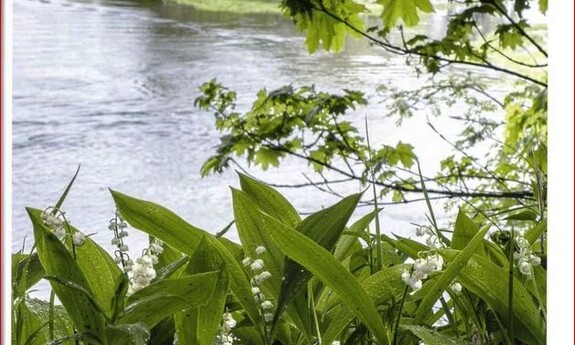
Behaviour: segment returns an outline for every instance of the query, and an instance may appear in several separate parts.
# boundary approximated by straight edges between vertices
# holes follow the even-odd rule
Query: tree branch
[[[543,87],[547,87],[547,83],[508,69],[491,64],[487,65],[470,61],[452,59],[435,55],[428,54],[403,47],[404,48],[396,46],[378,39],[357,28],[346,20],[330,12],[322,3],[320,8],[314,6],[315,10],[325,13],[334,19],[344,24],[355,32],[371,41],[373,43],[385,49],[390,52],[401,55],[414,55],[433,59],[451,64],[458,64],[471,66],[493,70],[514,76],[518,78],[526,80]]]

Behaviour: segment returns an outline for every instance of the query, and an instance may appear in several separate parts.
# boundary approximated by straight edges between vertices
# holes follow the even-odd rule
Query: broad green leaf
[[[262,211],[258,208],[259,204],[251,197],[242,191],[232,189],[233,207],[237,231],[243,245],[246,257],[259,258],[265,262],[265,270],[271,273],[271,278],[267,280],[260,286],[267,295],[278,296],[282,282],[282,278],[284,270],[284,256],[270,236],[270,232],[275,231],[264,224]],[[304,303],[304,308],[300,310],[295,310],[288,307],[288,312],[293,321],[297,324],[298,328],[304,332],[308,329],[306,319],[300,319],[307,315],[307,309]],[[257,246],[263,246],[267,249],[264,253],[258,256],[255,252]],[[280,306],[282,312],[284,306],[277,302],[278,306]],[[272,333],[273,335],[274,326],[272,326]],[[276,310],[280,310],[277,306]]]
[[[106,332],[109,345],[122,345],[126,344],[137,345],[147,345],[150,338],[150,333],[148,328],[144,324],[140,323],[136,323],[132,324],[128,324],[108,325]]]
[[[524,210],[524,211],[511,215],[505,218],[506,220],[527,221],[535,221],[538,215],[534,212],[529,210]]]
[[[230,281],[230,287],[247,313],[254,322],[258,322],[260,318],[259,312],[252,294],[249,279],[246,274],[236,256],[237,246],[222,238],[216,238],[212,235],[189,224],[167,209],[154,203],[137,199],[115,191],[111,191],[117,206],[121,213],[131,225],[159,239],[179,251],[189,256],[193,255],[203,236],[218,250],[225,262]]]
[[[265,269],[271,273],[273,276],[264,283],[271,291],[274,296],[278,294],[281,283],[281,278],[284,266],[284,256],[272,239],[270,233],[275,230],[268,227],[263,221],[263,214],[258,207],[258,203],[246,193],[232,188],[232,194],[234,217],[236,221],[236,226],[238,234],[244,249],[245,257],[260,258],[265,262]],[[264,246],[267,250],[260,256],[256,256],[255,249],[259,246]],[[270,216],[275,218],[274,214]]]
[[[20,329],[16,332],[12,332],[12,338],[13,344],[22,345],[43,345],[49,340],[49,335],[48,322],[50,318],[49,305],[46,301],[26,298],[12,308],[17,312],[12,315],[18,319],[14,320],[19,325]],[[73,333],[73,324],[65,310],[62,306],[55,305],[53,311],[53,317],[54,337],[59,338]],[[71,341],[67,344],[73,344]]]
[[[467,217],[460,208],[456,220],[451,244],[451,248],[460,250],[466,247],[471,241],[478,232],[479,230],[473,221]],[[485,255],[485,250],[481,244],[477,249],[477,254],[482,256]]]
[[[227,248],[220,240],[210,236],[206,237],[212,245],[217,248],[222,257],[225,262],[225,268],[229,275],[229,285],[232,291],[252,321],[256,324],[260,319],[260,315],[251,291],[251,286],[248,278],[239,261]],[[259,335],[260,339],[259,343],[263,343],[263,331],[259,329]]]
[[[209,242],[205,236],[201,242],[198,248],[188,263],[184,273],[190,275],[213,271],[220,271],[215,284],[214,293],[211,298],[208,305],[197,308],[185,310],[174,315],[174,322],[180,345],[212,345],[213,343],[222,319],[228,290],[228,277],[227,273],[223,271],[223,261],[218,251]]]
[[[429,251],[427,250],[431,249],[427,246],[416,241],[396,235],[395,236],[399,239],[395,243],[396,248],[410,257],[415,259],[419,257],[419,252]]]
[[[418,338],[423,341],[427,345],[471,345],[471,343],[459,338],[455,338],[441,333],[435,330],[421,326],[415,325],[400,325],[400,329],[404,331],[408,331],[414,334]]]
[[[405,285],[401,278],[401,274],[409,265],[398,265],[393,267],[385,268],[370,276],[361,283],[372,302],[377,307],[383,306],[392,301],[398,301],[401,299]],[[325,332],[321,339],[327,344],[331,344],[348,326],[353,319],[354,315],[352,311],[348,308],[343,308],[337,313]]]
[[[458,274],[461,269],[465,266],[471,257],[482,245],[484,237],[489,228],[485,226],[482,230],[478,231],[456,258],[452,260],[444,271],[434,284],[430,292],[424,297],[417,310],[415,317],[416,322],[421,323],[431,310],[433,306],[439,298],[448,287]]]
[[[457,276],[457,280],[467,289],[478,296],[491,306],[498,314],[503,323],[507,324],[509,308],[508,303],[508,273],[507,269],[502,268],[487,259],[476,256],[472,256]],[[530,294],[519,279],[514,278],[513,287],[513,314],[515,334],[519,339],[528,344],[537,345],[541,345],[545,344],[545,323],[538,310]],[[451,250],[442,250],[441,252],[448,263],[455,260],[462,252]]]
[[[509,263],[508,259],[506,255],[503,251],[501,247],[495,243],[494,243],[489,240],[484,240],[483,245],[486,252],[486,257],[490,258],[496,264],[501,267],[508,267]]]
[[[425,12],[433,12],[434,10],[433,6],[429,0],[380,0],[376,1],[384,7],[382,14],[383,24],[387,27],[392,27],[401,19],[404,24],[409,27],[417,25],[420,20],[418,13],[418,10]]]
[[[311,215],[301,222],[297,227],[298,231],[318,245],[330,252],[332,252],[346,225],[361,198],[361,194],[355,194],[344,199],[332,206]],[[312,274],[301,265],[287,257],[280,292],[278,298],[276,312],[274,318],[274,324],[278,321],[285,307],[305,289]],[[273,231],[269,235],[273,237]]]
[[[33,224],[35,241],[39,258],[47,274],[80,286],[90,294],[91,293],[89,285],[84,275],[72,255],[64,245],[43,223],[40,217],[41,211],[36,209],[26,208]],[[75,289],[66,286],[60,283],[52,281],[51,284],[54,291],[70,316],[79,332],[84,333],[89,333],[101,341],[104,341],[105,321],[104,316],[94,306],[91,299],[84,293]]]
[[[84,245],[75,247],[76,255],[76,262],[86,279],[92,295],[108,319],[111,318],[114,311],[111,297],[115,295],[120,280],[125,279],[124,275],[117,265],[106,251],[88,237],[84,241]],[[77,231],[75,228],[71,227],[72,231]]]
[[[349,234],[358,233],[358,234],[363,233],[368,234],[368,227],[371,222],[379,212],[377,210],[373,210],[373,211],[365,215],[350,226],[348,230],[346,230],[339,240],[337,244],[335,250],[334,255],[340,262],[344,259],[349,250],[357,240],[356,236],[351,235],[347,235],[344,233],[351,233]]]
[[[151,202],[137,199],[126,195],[116,191],[110,190],[118,209],[122,215],[132,226],[145,232],[153,236],[170,245],[181,252],[191,255],[195,250],[202,237],[206,232],[191,225],[169,210],[161,206]]]
[[[547,229],[547,221],[543,220],[532,228],[526,231],[524,236],[527,241],[532,244],[539,239],[539,238]]]
[[[263,345],[264,343],[256,329],[254,327],[246,326],[241,326],[241,322],[233,331],[234,335],[239,338],[242,344],[259,345]]]
[[[122,324],[131,324],[139,322],[144,323],[147,327],[151,327],[166,317],[187,308],[194,308],[206,305],[209,301],[213,293],[217,279],[218,272],[211,272],[174,279],[168,279],[156,282],[136,292],[128,298],[125,313],[118,321]]]
[[[15,293],[19,296],[23,296],[25,292],[37,283],[45,274],[45,272],[41,264],[37,252],[30,255],[18,253],[16,254],[12,254],[12,283],[14,287],[13,293]]]
[[[121,280],[119,280],[114,293],[111,299],[112,311],[112,315],[110,319],[110,323],[116,323],[117,320],[123,315],[125,308],[126,295],[129,288],[129,281],[127,276],[123,275]]]
[[[348,271],[325,249],[304,235],[269,216],[264,216],[265,221],[275,230],[271,235],[285,255],[304,267],[311,272],[326,285],[339,295],[343,302],[370,330],[379,342],[383,345],[390,344],[387,335],[387,331],[380,318],[375,307],[364,289],[354,276]]]
[[[293,227],[297,226],[301,219],[297,211],[289,202],[286,198],[277,191],[269,186],[246,175],[238,173],[240,181],[241,190],[246,193],[255,200],[259,208],[264,212],[283,221],[285,223]]]

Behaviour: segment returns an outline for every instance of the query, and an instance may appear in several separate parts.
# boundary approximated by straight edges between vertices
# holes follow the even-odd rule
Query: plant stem
[[[398,330],[402,313],[403,306],[407,295],[408,290],[408,286],[406,285],[404,289],[403,295],[401,300],[399,309],[394,329],[393,344],[393,345],[397,345],[398,339]]]
[[[454,332],[457,339],[459,337],[458,332],[458,327],[456,322],[455,313],[455,305],[453,306],[454,308],[454,313],[451,313],[449,306],[447,302],[443,296],[441,297],[440,298],[440,302],[448,319],[454,330]]]
[[[54,309],[55,295],[54,290],[51,290],[50,294],[49,305],[48,328],[49,326],[49,338],[51,341],[55,339],[54,332]]]
[[[381,232],[379,220],[379,214],[377,192],[376,188],[375,183],[372,183],[373,197],[375,212],[376,241],[377,259],[376,265],[377,271],[381,271],[382,267],[382,257]],[[372,157],[368,125],[366,115],[365,120],[366,140],[368,148],[369,160],[371,161]],[[373,181],[375,181],[375,174],[374,169],[370,169]],[[369,168],[366,163],[366,168],[369,169]]]
[[[319,324],[315,307],[315,302],[313,290],[312,285],[308,283],[308,294],[310,298],[309,301],[310,306],[310,310],[313,316],[315,329],[317,334],[318,341],[318,345],[322,344],[321,332],[319,326]]]
[[[509,317],[508,318],[508,329],[509,337],[513,345],[514,339],[514,334],[513,303],[513,274],[514,258],[513,256],[514,252],[515,238],[514,228],[511,228],[511,239],[509,243],[508,258],[509,262],[508,281],[508,308],[509,306],[508,313]]]

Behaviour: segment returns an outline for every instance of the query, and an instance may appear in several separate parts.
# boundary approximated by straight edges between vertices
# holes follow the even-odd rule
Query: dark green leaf
[[[149,327],[153,326],[164,318],[184,309],[200,307],[208,303],[213,293],[217,279],[218,272],[210,272],[174,279],[168,279],[156,282],[136,292],[128,298],[125,313],[118,322],[125,324],[129,324],[141,322]]]
[[[387,335],[387,331],[380,318],[375,307],[364,289],[354,276],[348,271],[325,249],[304,235],[269,216],[265,216],[265,220],[275,231],[271,233],[273,238],[285,255],[304,267],[311,272],[326,285],[339,295],[344,304],[351,309],[355,316],[364,322],[379,342],[383,345],[390,344]]]
[[[293,227],[297,226],[301,220],[298,213],[285,197],[274,189],[261,182],[254,179],[244,174],[238,173],[240,181],[241,190],[246,193],[255,200],[259,208],[264,212],[283,221],[287,224]]]
[[[427,345],[471,345],[471,343],[466,341],[462,339],[452,337],[441,333],[435,330],[427,328],[422,326],[414,325],[400,325],[400,329],[411,332],[418,338],[423,341]]]
[[[457,276],[457,280],[467,289],[478,296],[486,302],[496,311],[499,316],[501,321],[506,324],[509,318],[508,277],[508,269],[500,267],[488,260],[474,255],[461,270]],[[519,339],[528,344],[539,345],[545,344],[545,322],[541,317],[532,297],[519,279],[514,278],[513,287],[513,314],[515,334]],[[444,257],[448,262],[456,259],[460,255],[460,251],[448,250],[443,250],[442,253]]]
[[[105,323],[104,316],[94,307],[92,299],[86,295],[91,295],[91,291],[88,283],[84,275],[71,254],[62,243],[43,223],[40,217],[41,210],[28,208],[27,210],[34,226],[34,233],[39,259],[47,274],[54,277],[58,277],[61,281],[70,282],[84,289],[86,293],[80,291],[61,284],[56,282],[51,283],[53,289],[70,316],[79,332],[88,332],[101,341],[104,339]]]
[[[328,208],[313,214],[304,220],[298,225],[297,230],[321,247],[330,252],[332,252],[346,225],[361,198],[361,194],[357,194],[348,197]],[[310,272],[293,260],[286,259],[285,268],[274,319],[274,324],[278,321],[285,307],[305,289],[309,280],[313,276]]]

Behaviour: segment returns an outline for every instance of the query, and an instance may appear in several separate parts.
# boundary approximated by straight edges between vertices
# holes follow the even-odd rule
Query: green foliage
[[[369,340],[377,344],[412,344],[417,338],[431,344],[463,343],[476,336],[504,339],[510,335],[527,344],[544,344],[545,328],[545,267],[533,267],[533,277],[525,279],[517,270],[513,270],[513,289],[510,297],[506,276],[514,265],[503,252],[508,247],[501,234],[486,240],[487,226],[481,229],[460,210],[448,246],[434,249],[409,239],[382,235],[381,251],[383,260],[376,263],[377,240],[368,227],[381,210],[374,210],[348,227],[348,223],[362,195],[352,195],[331,206],[302,219],[293,206],[276,190],[252,178],[240,174],[241,189],[232,189],[235,221],[241,242],[241,247],[195,227],[161,206],[112,191],[118,210],[128,222],[165,243],[166,256],[156,265],[160,271],[148,286],[127,295],[129,281],[103,249],[91,241],[77,246],[57,238],[41,219],[39,210],[29,210],[35,229],[36,249],[31,255],[15,254],[13,273],[16,278],[14,289],[28,291],[41,275],[50,282],[62,306],[16,296],[13,306],[15,344],[54,344],[78,342],[88,344],[170,344],[177,335],[179,344],[212,344],[228,330],[239,343],[300,345],[321,340],[353,344]],[[419,291],[408,295],[404,275],[418,266],[406,261],[407,256],[418,260],[439,254],[445,261],[446,267],[431,273]],[[251,290],[254,286],[253,270],[240,264],[243,257],[259,258],[271,276],[258,286],[275,308],[273,320],[261,317],[260,300],[256,301]],[[546,230],[545,221],[535,224],[525,235],[529,247],[536,250]],[[453,282],[460,282],[466,293],[452,292]],[[231,328],[222,319],[223,315],[230,315],[236,320]],[[436,322],[443,315],[447,316],[447,325]],[[432,308],[439,303],[444,307],[438,311]],[[485,327],[496,318],[496,326]],[[87,262],[93,262],[89,273]],[[67,224],[70,231],[79,231]]]
[[[13,344],[99,344],[103,345],[146,344],[204,344],[225,343],[223,336],[233,335],[235,343],[252,345],[330,343],[388,345],[494,343],[508,345],[544,345],[546,322],[546,273],[547,99],[546,52],[540,35],[523,15],[535,2],[527,0],[432,4],[427,0],[379,0],[376,5],[347,0],[284,0],[281,8],[306,35],[307,50],[343,50],[347,35],[360,36],[388,52],[404,55],[416,71],[435,77],[420,88],[399,90],[385,85],[378,90],[399,126],[420,107],[437,116],[457,103],[468,108],[451,116],[466,125],[453,143],[428,121],[429,127],[454,148],[440,163],[440,170],[434,177],[422,176],[412,144],[401,142],[372,146],[349,113],[368,103],[363,93],[346,89],[340,94],[317,91],[314,87],[288,85],[274,91],[260,90],[249,109],[237,109],[237,94],[214,80],[202,85],[195,106],[214,113],[216,128],[224,134],[215,153],[200,169],[203,176],[228,169],[239,157],[263,170],[279,166],[286,157],[302,158],[329,184],[324,174],[329,171],[348,181],[374,188],[374,210],[348,226],[363,194],[352,195],[304,218],[283,195],[266,184],[240,173],[240,189],[232,188],[234,219],[241,245],[198,228],[160,205],[111,190],[118,212],[132,226],[165,244],[148,285],[134,292],[135,278],[118,267],[110,255],[88,237],[79,245],[71,237],[80,231],[64,220],[65,237],[56,236],[40,210],[28,209],[34,229],[35,242],[30,254],[13,253],[12,278],[12,322]],[[425,200],[430,223],[421,225],[430,240],[427,245],[413,239],[379,233],[377,199],[390,193],[397,203]],[[505,96],[493,95],[490,85],[473,74],[444,76],[450,65],[470,66],[513,79]],[[446,5],[451,12],[444,34],[432,38],[418,28],[423,14],[442,10]],[[460,212],[449,230],[435,220],[431,198],[449,198]],[[27,295],[41,279],[47,280],[62,305],[31,299]],[[361,16],[379,7],[378,24],[366,29]],[[76,174],[55,206],[46,210],[57,216],[74,181]],[[480,141],[493,143],[487,156],[477,156],[475,148]],[[537,2],[542,14],[547,11],[547,0]],[[268,273],[265,280],[254,275],[262,270]],[[490,21],[494,25],[483,26],[480,19]],[[375,235],[369,227],[372,221],[376,223]],[[249,260],[263,260],[252,267]],[[416,192],[420,199],[409,199]]]
[[[377,3],[383,5],[382,19],[385,26],[389,28],[393,27],[400,18],[404,24],[409,27],[417,25],[420,20],[418,13],[418,10],[423,12],[430,13],[434,11],[433,6],[429,0],[378,0]]]
[[[489,214],[522,207],[534,212],[533,208],[544,209],[546,184],[547,98],[547,54],[544,42],[545,32],[533,26],[524,14],[536,2],[527,0],[508,1],[494,0],[454,4],[450,2],[433,4],[426,0],[393,1],[381,0],[373,4],[358,1],[286,0],[281,2],[285,12],[306,35],[306,45],[310,53],[322,48],[329,51],[341,49],[347,33],[359,36],[389,53],[406,56],[406,68],[414,68],[418,74],[432,77],[420,88],[399,90],[383,84],[377,91],[390,111],[385,115],[395,118],[400,126],[403,119],[414,116],[416,110],[426,109],[430,114],[448,116],[464,125],[457,139],[452,141],[428,120],[429,128],[454,148],[441,163],[441,169],[433,176],[424,176],[431,199],[448,199],[446,207],[453,207],[461,198],[466,203],[465,212],[478,212],[485,222]],[[359,120],[344,117],[358,106],[367,105],[367,98],[357,92],[344,89],[344,96],[314,91],[314,87],[285,86],[271,93],[261,89],[251,108],[243,111],[237,109],[235,93],[213,80],[201,87],[202,94],[196,100],[197,107],[214,112],[216,128],[223,133],[216,153],[202,167],[202,175],[225,170],[232,164],[241,165],[234,157],[243,157],[245,162],[267,169],[280,166],[284,158],[293,157],[307,161],[313,170],[324,180],[326,171],[336,174],[333,180],[375,185],[382,197],[389,195],[392,203],[420,202],[422,190],[410,180],[417,172],[411,169],[416,156],[410,143],[389,143],[372,148],[356,126]],[[431,36],[421,29],[422,13],[449,12],[446,30],[443,34]],[[378,14],[379,22],[367,29],[359,18],[363,15]],[[499,86],[484,78],[486,72],[496,79],[507,80],[503,96]],[[472,154],[481,142],[490,146],[482,155]],[[446,67],[457,65],[468,68],[466,75]],[[544,14],[547,8],[547,1],[538,1],[539,10]],[[538,188],[531,187],[534,180],[538,182]]]
[[[360,13],[365,12],[366,8],[362,5],[350,0],[332,1],[307,1],[287,0],[282,2],[283,11],[294,20],[297,29],[302,32],[307,31],[306,42],[307,49],[311,54],[321,48],[327,51],[341,51],[344,47],[347,34],[359,36],[356,29],[362,30],[364,25],[359,16]]]

